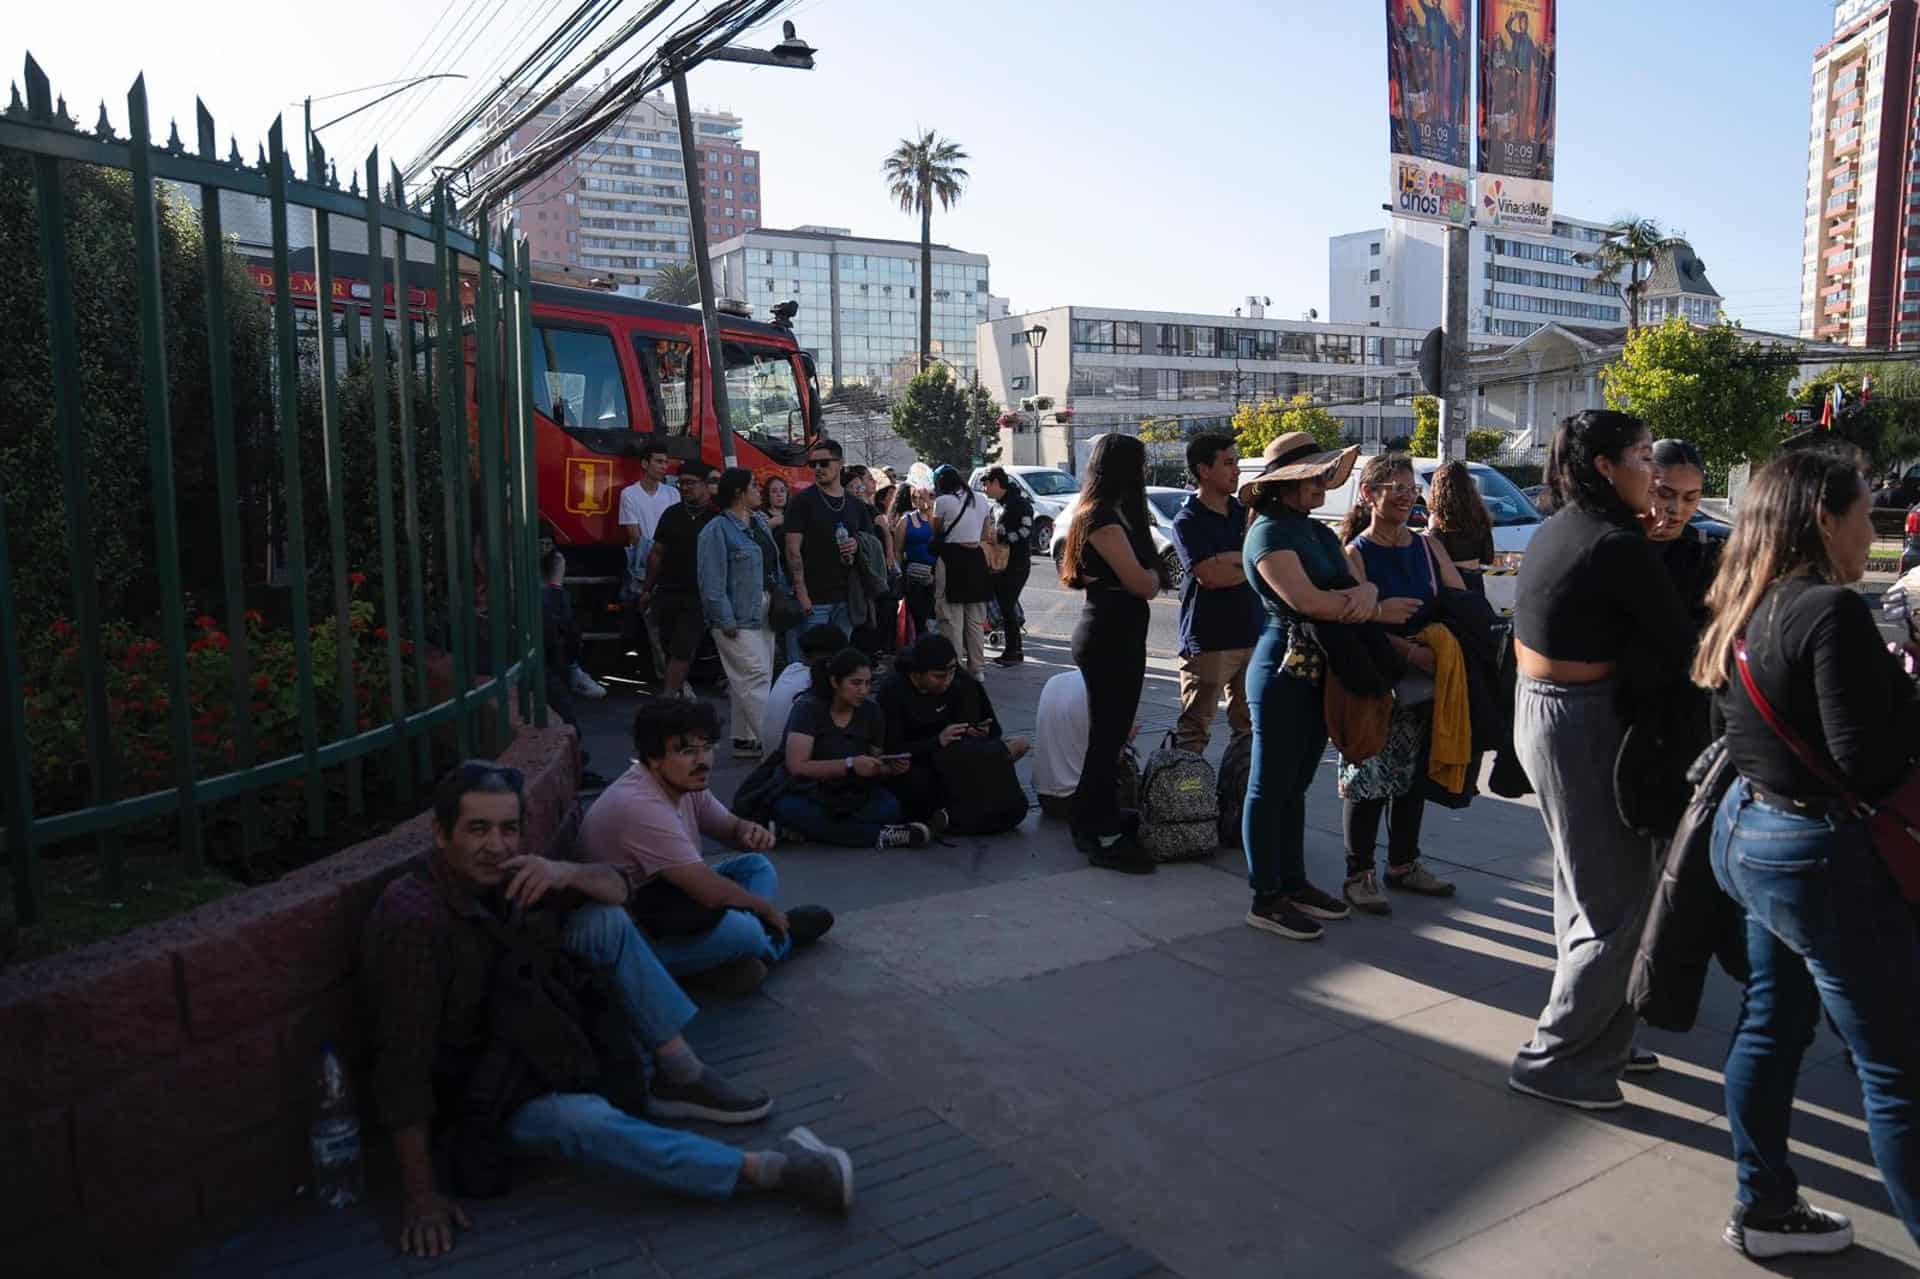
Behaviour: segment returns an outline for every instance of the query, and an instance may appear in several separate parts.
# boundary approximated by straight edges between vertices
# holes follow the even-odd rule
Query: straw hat
[[[1258,497],[1263,486],[1319,477],[1323,477],[1327,488],[1334,488],[1346,482],[1360,453],[1358,444],[1342,450],[1323,451],[1314,436],[1306,432],[1288,432],[1274,439],[1263,452],[1264,468],[1258,476],[1243,483],[1237,496],[1244,505]]]

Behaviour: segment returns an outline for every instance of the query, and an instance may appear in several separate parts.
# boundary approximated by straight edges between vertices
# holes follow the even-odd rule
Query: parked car
[[[1147,489],[1148,507],[1153,519],[1153,526],[1150,530],[1154,547],[1165,570],[1170,589],[1178,590],[1183,582],[1184,570],[1171,538],[1173,520],[1191,495],[1191,490],[1154,486]],[[1077,500],[1077,494],[1058,514],[1053,530],[1049,553],[1058,567]]]
[[[1492,519],[1496,555],[1484,582],[1488,600],[1500,614],[1511,616],[1515,601],[1515,573],[1534,533],[1545,518],[1524,492],[1502,473],[1482,463],[1470,462],[1466,464]],[[1312,514],[1325,522],[1337,524],[1346,517],[1358,495],[1361,466],[1356,466],[1346,484],[1328,491],[1324,504]],[[1424,506],[1426,489],[1441,463],[1434,458],[1413,458],[1413,463]],[[1240,460],[1242,481],[1256,477],[1264,464],[1258,456]]]
[[[1702,511],[1697,511],[1689,522],[1702,536],[1711,541],[1724,542],[1731,536],[1732,527],[1729,523],[1715,518]]]
[[[1054,467],[1002,465],[1002,469],[1026,495],[1034,510],[1035,520],[1031,545],[1035,554],[1049,553],[1056,525],[1065,526],[1060,514],[1079,493],[1079,480],[1067,472]],[[972,488],[980,491],[986,467],[974,469],[969,481]]]
[[[1899,560],[1899,571],[1902,576],[1920,564],[1920,504],[1916,504],[1907,511],[1904,527],[1904,544]]]
[[[1877,508],[1906,508],[1920,503],[1920,464],[1908,468],[1902,473],[1890,477],[1885,485],[1873,491],[1873,505]]]

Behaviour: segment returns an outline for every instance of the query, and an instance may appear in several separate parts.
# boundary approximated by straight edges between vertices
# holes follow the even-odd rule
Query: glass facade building
[[[868,239],[833,229],[803,228],[791,231],[753,231],[714,247],[713,263],[720,294],[747,302],[756,318],[770,318],[772,306],[790,300],[799,304],[793,325],[799,345],[813,355],[824,390],[842,384],[867,386],[890,394],[904,387],[917,369],[921,275],[917,242]],[[989,314],[989,266],[987,257],[937,245],[933,249],[932,355],[957,369],[962,379],[972,379],[978,367],[975,332]]]

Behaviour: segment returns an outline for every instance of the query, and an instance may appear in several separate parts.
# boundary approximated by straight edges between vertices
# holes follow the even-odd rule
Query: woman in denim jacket
[[[758,512],[762,493],[751,472],[741,468],[729,468],[720,477],[716,500],[721,512],[699,535],[697,574],[705,619],[711,630],[729,684],[734,758],[758,759],[763,750],[756,736],[771,682],[772,656],[768,609],[767,566],[763,549],[764,519]]]

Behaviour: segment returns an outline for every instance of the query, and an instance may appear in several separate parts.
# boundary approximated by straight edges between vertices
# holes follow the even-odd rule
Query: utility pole
[[[681,148],[687,183],[692,250],[699,287],[703,330],[706,341],[709,373],[708,385],[725,467],[733,468],[737,463],[726,384],[723,342],[719,326],[705,222],[704,179],[699,162],[701,155],[695,138],[684,66],[676,62],[672,75]]]
[[[1468,316],[1469,268],[1472,222],[1465,226],[1448,226],[1446,246],[1442,365],[1443,374],[1438,455],[1441,462],[1465,458],[1472,390],[1469,365]]]

